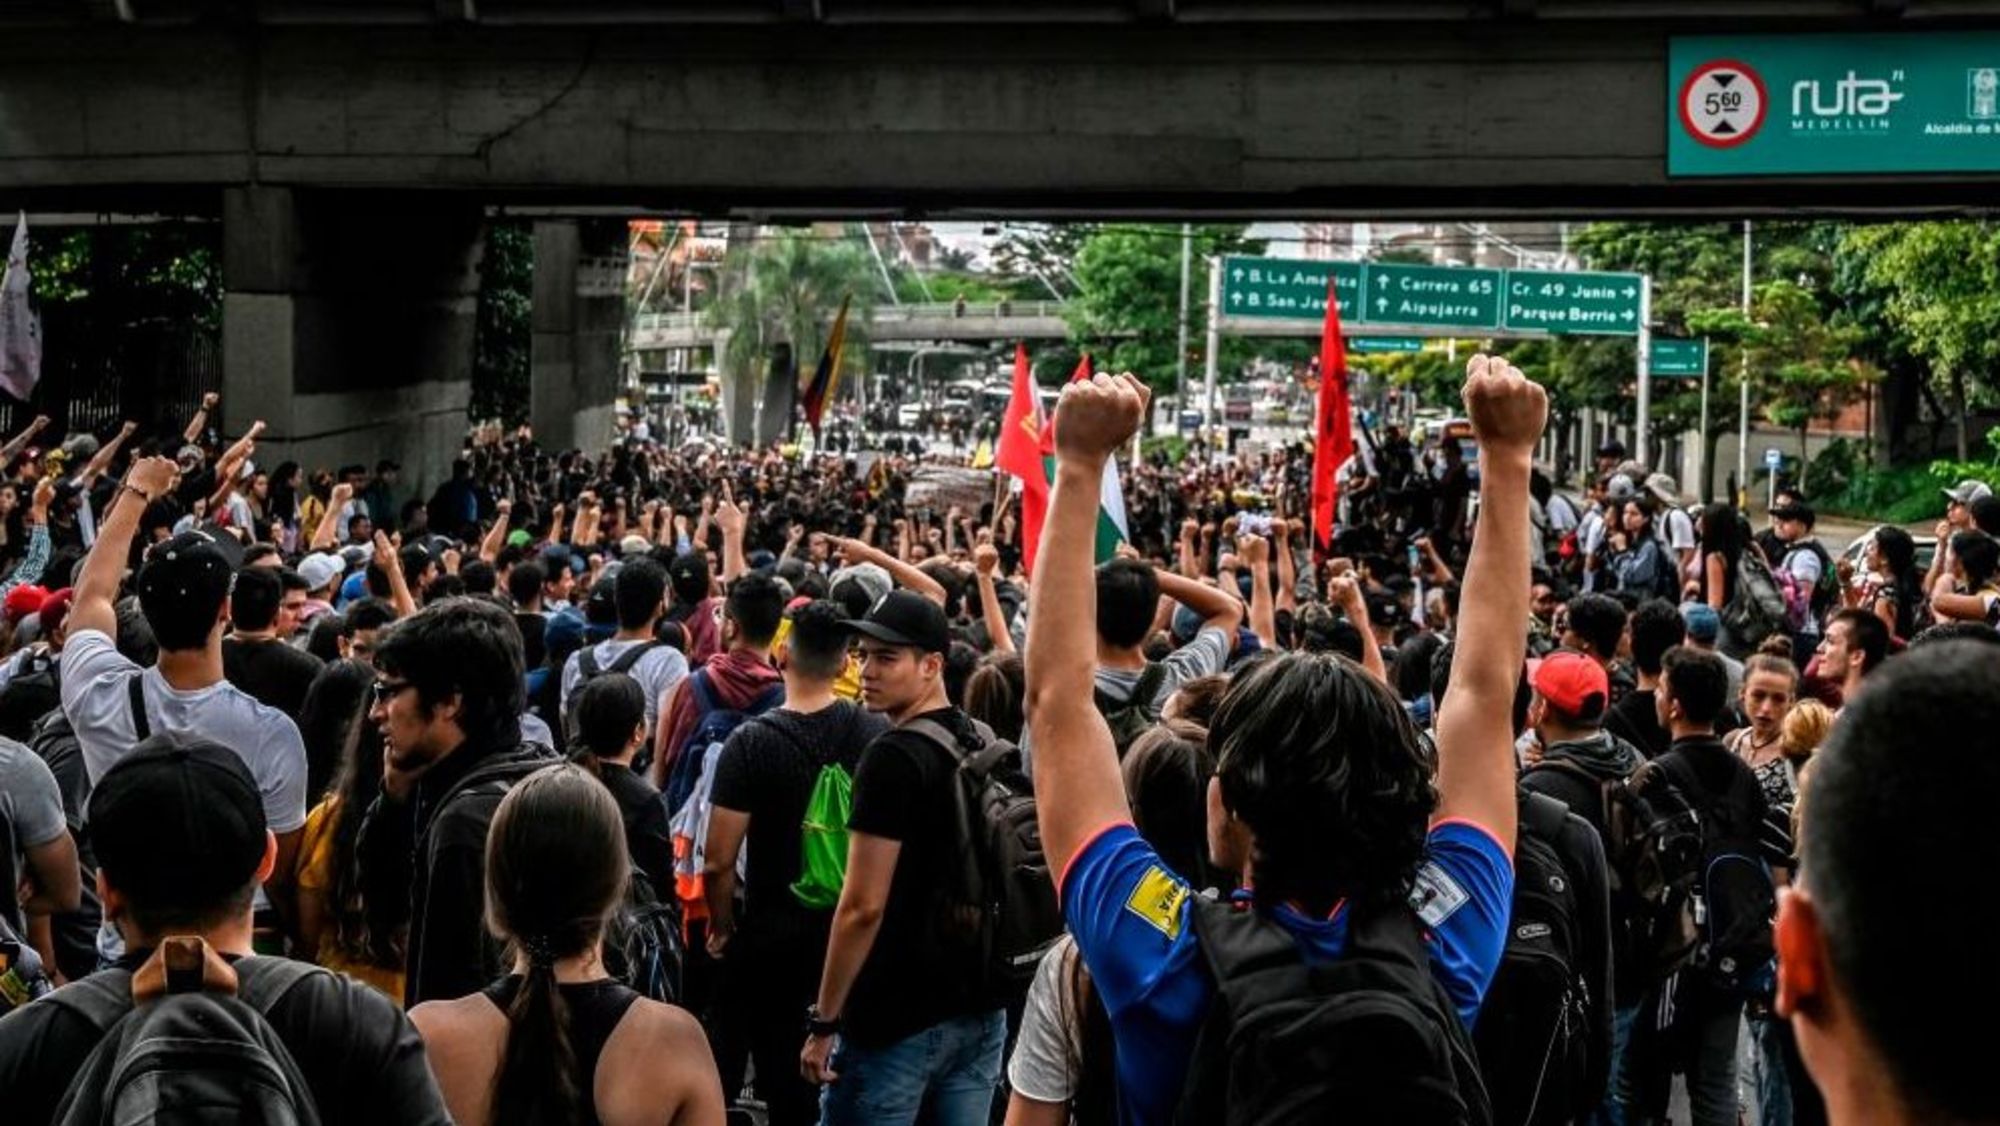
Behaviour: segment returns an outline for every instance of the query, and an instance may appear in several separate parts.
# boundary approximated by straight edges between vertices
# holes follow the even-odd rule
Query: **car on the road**
[[[1883,525],[1878,524],[1853,540],[1841,552],[1839,558],[1851,564],[1857,574],[1867,571],[1866,553],[1876,534]],[[1920,572],[1927,572],[1935,557],[1937,549],[1936,536],[1911,534],[1915,549],[1915,567]]]

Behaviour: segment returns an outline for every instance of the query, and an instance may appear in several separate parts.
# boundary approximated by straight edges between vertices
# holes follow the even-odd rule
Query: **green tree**
[[[59,427],[113,429],[121,419],[137,420],[148,433],[177,432],[202,391],[219,388],[222,285],[219,227],[212,223],[168,223],[31,228],[29,254],[33,304],[41,319],[43,335],[42,377],[26,406],[12,407],[13,424],[37,412],[49,414]]]
[[[867,372],[866,330],[877,279],[867,253],[855,244],[824,241],[806,231],[789,229],[761,232],[754,238],[732,240],[721,269],[718,297],[707,313],[712,326],[729,334],[719,347],[718,368],[737,395],[761,396],[774,346],[789,345],[796,370],[807,371],[816,363],[843,300],[851,299],[842,366],[847,376]]]
[[[1099,229],[1098,223],[1028,223],[1008,225],[992,248],[993,273],[1013,289],[1015,298],[1025,300],[1066,300],[1076,290],[1075,262],[1083,247]]]
[[[475,420],[499,419],[512,428],[527,422],[531,406],[532,291],[533,253],[532,224],[522,220],[497,220],[488,224],[480,266],[480,279],[477,297],[470,413]]]
[[[1172,392],[1178,368],[1181,232],[1173,226],[1106,226],[1093,231],[1075,258],[1077,289],[1066,310],[1072,341],[1096,354],[1099,368],[1133,371],[1159,394]],[[1206,308],[1201,296],[1203,263],[1210,255],[1260,253],[1264,244],[1244,237],[1241,225],[1193,227],[1195,277],[1191,278],[1188,331],[1190,384],[1205,368]],[[1302,363],[1307,351],[1300,344],[1224,338],[1219,349],[1218,376],[1230,380],[1244,364],[1257,357]]]
[[[1967,419],[1976,405],[1989,405],[1997,398],[1993,372],[2000,359],[2000,223],[1963,220],[1857,227],[1847,232],[1842,245],[1862,263],[1862,280],[1881,297],[1881,309],[1911,354],[1929,365],[1932,384],[1949,392],[1951,415],[1957,419],[1957,459],[1968,461],[1970,441]]]

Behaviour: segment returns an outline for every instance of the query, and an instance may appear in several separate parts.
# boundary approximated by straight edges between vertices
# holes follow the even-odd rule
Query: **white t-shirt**
[[[350,537],[350,523],[355,516],[368,516],[367,506],[357,497],[346,503],[339,511],[336,526],[336,542],[346,544]]]
[[[1075,1094],[1079,1076],[1074,1065],[1080,1054],[1080,1016],[1068,994],[1067,970],[1076,956],[1072,937],[1064,933],[1042,958],[1026,999],[1019,1035],[1006,1074],[1012,1091],[1037,1102],[1065,1105]]]
[[[1822,576],[1823,568],[1818,554],[1808,546],[1789,546],[1780,567],[1795,579],[1799,587],[1809,593],[1815,589]],[[1799,632],[1803,635],[1813,636],[1819,634],[1820,626],[1816,616],[1808,613]]]
[[[1662,547],[1667,549],[1669,561],[1684,580],[1697,578],[1700,565],[1700,553],[1694,550],[1699,545],[1693,518],[1680,506],[1669,506],[1655,524]],[[1684,565],[1680,552],[1693,552]]]
[[[111,637],[96,629],[83,629],[69,634],[61,654],[60,688],[63,709],[74,728],[92,785],[137,744],[127,683],[139,676],[149,724],[153,733],[173,733],[208,739],[234,751],[243,760],[261,791],[269,830],[280,835],[303,828],[306,817],[306,757],[302,739],[292,718],[255,700],[226,681],[195,691],[179,691],[169,686],[155,667],[142,669],[117,652]]]
[[[690,672],[684,655],[667,645],[659,645],[639,659],[629,672],[645,691],[645,720],[649,734],[655,731],[658,711],[661,701]],[[591,649],[600,674],[609,671],[620,656],[645,642],[613,639],[599,643]],[[581,657],[583,649],[567,658],[562,676],[561,712],[566,719],[571,696],[582,685]]]

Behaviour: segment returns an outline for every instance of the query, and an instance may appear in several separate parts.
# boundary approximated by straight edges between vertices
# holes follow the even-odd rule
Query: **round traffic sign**
[[[1695,141],[1711,147],[1726,148],[1743,144],[1757,133],[1765,119],[1768,97],[1761,77],[1750,67],[1737,61],[1724,59],[1703,63],[1691,72],[1681,88],[1678,109],[1681,125]]]

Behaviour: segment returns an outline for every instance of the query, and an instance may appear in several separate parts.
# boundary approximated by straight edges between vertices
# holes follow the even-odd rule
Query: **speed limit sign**
[[[1694,140],[1709,147],[1726,148],[1740,145],[1752,138],[1763,124],[1768,100],[1765,87],[1759,75],[1747,65],[1731,60],[1714,60],[1692,70],[1681,89],[1678,107],[1681,125]]]

